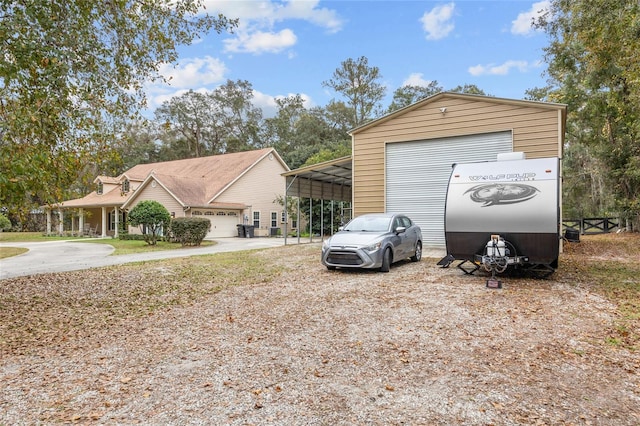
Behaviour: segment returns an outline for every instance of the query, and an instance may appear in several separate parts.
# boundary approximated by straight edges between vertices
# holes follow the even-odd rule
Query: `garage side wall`
[[[274,201],[279,197],[284,198],[285,178],[280,175],[288,170],[274,157],[265,157],[242,176],[214,200],[214,202],[243,203],[250,207],[244,213],[248,218],[248,224],[253,225],[254,212],[260,212],[260,227],[255,229],[255,236],[265,236],[269,235],[271,224],[271,212],[277,212],[278,216],[277,224],[279,228],[282,224],[280,220],[283,207]]]
[[[562,123],[562,114],[559,108],[538,106],[537,104],[518,101],[461,98],[444,96],[433,100],[420,103],[414,108],[356,132],[353,135],[353,171],[354,215],[385,211],[385,146],[392,143],[436,139],[448,137],[508,131],[513,133],[513,150],[525,152],[527,158],[561,157]]]

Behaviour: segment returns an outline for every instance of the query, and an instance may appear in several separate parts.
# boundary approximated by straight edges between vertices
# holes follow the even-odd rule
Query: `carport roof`
[[[304,198],[309,198],[342,201],[351,201],[352,187],[352,156],[344,157],[312,165],[299,168],[282,174],[286,179],[286,195]]]

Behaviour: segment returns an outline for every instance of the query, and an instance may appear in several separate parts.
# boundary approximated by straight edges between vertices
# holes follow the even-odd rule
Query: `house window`
[[[103,194],[104,186],[102,182],[98,182],[97,191],[96,191],[98,195],[102,195]]]
[[[124,193],[128,193],[130,189],[130,181],[127,179],[125,179],[122,183],[122,192]]]
[[[116,228],[115,220],[116,216],[114,211],[112,211],[108,213],[108,230],[113,232]],[[119,213],[119,220],[120,230],[122,230],[126,229],[126,225],[125,220],[126,219],[125,212],[120,210]]]
[[[297,227],[297,220],[292,218],[291,224],[291,228],[293,229],[297,229],[298,225]]]
[[[202,215],[202,212],[200,211],[193,211],[192,215],[197,216]]]
[[[204,215],[209,216],[213,216],[214,214],[214,212],[208,211],[207,210],[204,214]]]
[[[227,215],[230,216],[237,216],[237,212],[228,212]]]
[[[271,228],[274,228],[278,226],[278,212],[274,211],[272,212],[271,213]]]
[[[219,211],[215,214],[218,216],[225,216],[226,214],[226,213],[222,211]]]
[[[259,228],[260,226],[260,212],[258,211],[254,211],[253,214],[253,225],[255,228]]]

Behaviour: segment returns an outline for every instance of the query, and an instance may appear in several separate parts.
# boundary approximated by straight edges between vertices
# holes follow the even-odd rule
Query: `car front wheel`
[[[417,262],[421,260],[422,254],[422,245],[420,241],[417,241],[414,255],[410,258],[412,262]]]
[[[382,264],[380,268],[381,273],[382,272],[389,272],[391,264],[392,258],[391,248],[386,248],[383,254]]]

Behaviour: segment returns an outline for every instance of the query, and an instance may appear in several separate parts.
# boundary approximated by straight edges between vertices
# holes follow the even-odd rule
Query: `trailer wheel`
[[[420,241],[417,241],[414,255],[409,259],[413,262],[417,262],[421,260],[422,254],[422,245]]]
[[[391,250],[390,248],[386,248],[383,254],[382,264],[380,268],[381,273],[382,272],[389,272],[391,264],[392,256]]]

